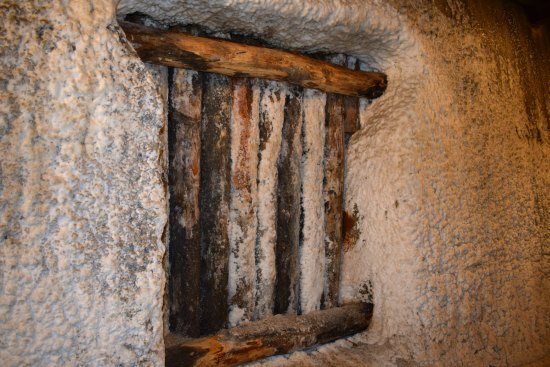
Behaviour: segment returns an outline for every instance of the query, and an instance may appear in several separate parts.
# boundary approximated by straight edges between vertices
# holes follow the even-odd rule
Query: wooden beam
[[[299,253],[300,219],[300,197],[301,181],[300,166],[302,151],[301,133],[302,129],[302,113],[303,91],[297,87],[290,87],[285,102],[281,149],[278,162],[277,213],[276,254],[276,280],[275,284],[274,313],[297,313],[299,300]]]
[[[229,236],[228,232],[230,189],[230,120],[232,97],[232,82],[225,76],[214,74],[203,74],[203,81],[201,135],[200,197],[201,245],[201,330],[202,335],[214,332],[227,326],[228,314],[228,276],[229,254]]]
[[[186,68],[222,74],[227,76],[254,77],[287,82],[309,88],[352,96],[364,96],[370,98],[376,98],[382,95],[387,85],[386,74],[352,70],[323,61],[314,59],[300,54],[274,49],[243,44],[220,39],[193,36],[172,30],[159,30],[132,23],[122,21],[120,24],[139,55],[144,61],[181,68]]]
[[[344,175],[344,124],[345,98],[357,98],[329,93],[326,100],[325,109],[325,139],[324,162],[325,173],[324,182],[325,235],[325,281],[322,302],[322,308],[328,308],[337,307],[339,300],[340,268],[342,249],[342,238]],[[340,55],[331,59],[334,62],[344,63],[345,59],[344,55]]]
[[[172,345],[168,345],[166,351],[166,367],[215,366],[225,367],[238,365],[274,355],[287,353],[325,343],[363,331],[368,327],[372,316],[372,304],[351,304],[342,307],[313,312],[303,316],[287,315],[280,315],[272,316],[260,321],[246,323],[236,327],[222,331],[215,335],[208,337],[177,342]]]
[[[344,129],[345,133],[350,134],[354,133],[360,129],[359,102],[359,98],[351,96],[346,96],[344,100]],[[348,56],[346,62],[348,68],[355,70],[359,70],[359,61],[353,57]]]
[[[240,323],[253,320],[255,297],[255,280],[256,276],[255,261],[255,252],[257,229],[257,177],[259,134],[259,89],[254,80],[246,78],[234,78],[233,83],[233,99],[231,115],[231,180],[229,233],[230,243],[229,272],[229,326],[235,326]]]
[[[282,83],[271,81],[261,81],[259,130],[260,136],[258,158],[258,198],[259,196],[257,213],[258,219],[257,239],[255,256],[256,262],[256,290],[255,319],[260,319],[273,314],[274,308],[274,295],[276,275],[276,265],[277,211],[277,188],[278,176],[277,163],[281,148],[282,132],[286,94],[286,86]]]
[[[174,69],[171,75],[169,121],[169,146],[170,234],[169,252],[170,268],[169,278],[170,312],[170,330],[194,337],[199,336],[200,255],[200,214],[199,207],[200,161],[201,100],[202,78],[199,72],[190,70]]]
[[[320,308],[324,287],[325,279],[325,218],[323,186],[324,176],[325,120],[325,114],[326,94],[313,89],[305,89],[303,100],[303,120],[302,135],[303,153],[301,161],[302,182],[301,193],[301,230],[299,247],[300,255],[300,313],[308,313]]]

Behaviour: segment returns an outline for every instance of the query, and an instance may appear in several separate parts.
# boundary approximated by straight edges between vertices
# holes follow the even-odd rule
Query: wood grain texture
[[[258,128],[259,118],[259,89],[254,80],[246,78],[235,78],[233,82],[233,98],[231,118],[231,182],[229,236],[230,240],[229,275],[229,325],[234,326],[245,321],[251,321],[253,317],[255,298],[255,280],[256,276],[255,261],[255,252],[257,228],[257,175],[259,132]]]
[[[287,82],[309,88],[318,89],[322,91],[354,96],[379,97],[386,89],[387,81],[386,74],[353,70],[299,54],[280,50],[237,43],[225,40],[193,36],[172,30],[159,30],[128,22],[119,22],[128,38],[133,44],[139,56],[145,61],[180,68],[188,68],[231,76],[254,77]]]
[[[282,136],[282,142],[278,165],[278,186],[277,190],[278,204],[277,216],[276,263],[275,302],[274,313],[297,313],[299,301],[299,250],[298,246],[300,233],[300,201],[301,179],[300,167],[302,152],[301,134],[302,130],[302,112],[303,92],[301,88],[291,87],[286,98]]]
[[[322,308],[337,307],[339,298],[340,269],[342,250],[343,195],[344,185],[344,124],[345,98],[353,98],[328,92],[325,107],[325,139],[324,162],[324,192],[325,224],[325,278],[322,302]],[[332,58],[333,62],[345,63],[345,57]]]
[[[229,236],[228,232],[229,210],[231,156],[230,151],[230,121],[232,98],[232,87],[230,79],[221,75],[205,73],[203,77],[203,84],[201,124],[200,191],[201,257],[201,333],[205,334],[214,332],[227,326],[228,314],[228,276],[229,254]]]
[[[169,177],[170,199],[170,232],[169,255],[170,266],[169,279],[170,330],[193,336],[199,336],[200,257],[200,223],[199,198],[200,176],[200,148],[202,77],[197,71],[176,69],[171,72],[170,83],[169,131]]]
[[[215,335],[203,338],[177,342],[167,347],[166,352],[166,367],[213,366],[235,366],[277,354],[283,354],[325,343],[363,331],[368,327],[372,316],[372,304],[351,304],[342,307],[319,311],[315,311],[309,314],[300,316],[290,315],[278,315],[269,317],[263,320],[244,324],[237,327],[222,331]]]
[[[354,133],[360,129],[359,102],[359,98],[354,96],[346,96],[344,99],[344,132],[350,134]],[[346,66],[350,69],[355,70],[359,70],[359,62],[355,57],[347,56],[346,59]]]

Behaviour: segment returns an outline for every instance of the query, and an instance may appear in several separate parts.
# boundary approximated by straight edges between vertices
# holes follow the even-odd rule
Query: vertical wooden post
[[[346,97],[338,94],[328,93],[325,108],[325,140],[324,163],[325,168],[324,191],[325,215],[325,255],[326,265],[324,290],[322,304],[322,308],[332,308],[338,305],[342,243],[343,199],[344,177],[344,103]],[[333,57],[332,62],[342,65],[345,60],[345,56]]]
[[[307,88],[304,92],[303,109],[303,152],[301,169],[302,173],[302,194],[301,207],[303,220],[302,233],[300,239],[300,313],[307,313],[319,309],[324,287],[325,250],[324,239],[325,235],[323,187],[324,171],[323,163],[325,139],[325,112],[326,94]]]
[[[230,245],[229,270],[229,326],[233,327],[245,321],[251,321],[253,317],[255,297],[255,252],[257,225],[257,175],[259,134],[258,130],[259,110],[259,88],[251,78],[235,78],[233,86],[233,100],[231,118],[231,182],[229,231]]]
[[[284,85],[280,83],[265,80],[261,85],[259,130],[260,134],[258,173],[258,224],[256,250],[256,288],[255,319],[261,319],[272,314],[274,309],[274,296],[276,273],[275,251],[277,234],[276,232],[277,222],[277,184],[278,180],[277,161],[280,153],[286,92]]]
[[[171,77],[169,120],[169,146],[170,218],[170,236],[169,257],[171,266],[169,280],[170,308],[170,330],[194,337],[199,336],[200,253],[199,195],[200,173],[200,145],[201,105],[201,75],[195,71],[179,69],[173,69]]]
[[[360,129],[359,110],[359,97],[349,96],[344,96],[344,129],[345,133],[352,134]],[[359,62],[355,57],[348,56],[346,59],[346,66],[350,69],[359,70]]]
[[[298,246],[300,233],[300,192],[301,182],[300,165],[302,154],[301,136],[302,130],[302,89],[297,87],[290,87],[285,104],[281,149],[278,164],[278,186],[277,191],[278,199],[277,222],[276,259],[275,308],[275,313],[297,313],[299,300],[299,250]]]
[[[228,280],[229,246],[228,225],[229,213],[230,169],[230,120],[232,93],[231,82],[229,78],[221,75],[205,73],[203,77],[202,111],[201,122],[201,143],[200,189],[201,255],[201,334],[211,333],[227,326],[228,314]]]

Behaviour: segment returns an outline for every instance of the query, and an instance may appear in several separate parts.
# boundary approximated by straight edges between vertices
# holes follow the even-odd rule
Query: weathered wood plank
[[[199,72],[174,68],[171,75],[169,119],[169,163],[170,213],[170,234],[169,257],[170,265],[169,280],[170,330],[196,337],[199,333],[200,258],[200,223],[199,198],[200,176],[200,146],[202,81]]]
[[[322,303],[322,308],[329,308],[338,306],[339,296],[340,270],[342,247],[343,200],[344,178],[344,126],[345,98],[355,98],[336,94],[330,93],[326,96],[325,115],[324,185],[325,231],[325,279]],[[332,62],[345,63],[345,56],[332,57]]]
[[[300,54],[217,39],[193,36],[172,30],[159,30],[128,22],[119,22],[139,55],[144,61],[182,68],[187,68],[233,76],[261,78],[288,82],[309,88],[313,88],[328,92],[373,98],[379,97],[386,89],[387,81],[385,74],[352,70],[323,61],[310,58]]]
[[[328,342],[363,331],[368,327],[372,316],[372,305],[364,304],[351,304],[342,307],[313,312],[307,315],[298,316],[292,315],[278,315],[269,317],[263,320],[244,324],[234,328],[222,331],[214,336],[177,342],[167,348],[166,353],[166,367],[215,366],[235,366],[277,354],[283,354]]]
[[[231,186],[229,236],[230,240],[229,275],[229,326],[235,326],[245,321],[251,321],[253,317],[255,298],[255,280],[256,276],[255,259],[255,251],[257,227],[257,177],[259,132],[258,128],[259,118],[259,88],[252,79],[236,78],[233,84],[233,100],[231,118]]]
[[[325,112],[326,94],[308,88],[304,91],[303,108],[303,152],[301,169],[302,173],[301,206],[302,225],[300,239],[300,313],[307,313],[319,309],[324,288],[325,250],[324,238],[325,234],[323,185],[324,173],[323,163],[325,139]]]
[[[229,214],[230,180],[230,121],[232,98],[232,88],[230,79],[222,75],[210,74],[203,74],[202,114],[201,119],[200,195],[201,253],[201,313],[200,318],[202,334],[211,333],[227,326],[228,314],[228,286],[229,240],[228,230]]]
[[[354,133],[360,129],[359,108],[359,98],[352,96],[346,96],[344,99],[344,132],[350,134]],[[359,70],[359,62],[355,57],[348,56],[346,59],[346,66],[350,69],[355,70]]]
[[[299,300],[299,255],[300,221],[300,196],[301,182],[300,165],[302,154],[301,134],[302,130],[302,111],[303,93],[301,88],[291,87],[286,97],[281,148],[278,164],[278,180],[277,195],[278,205],[277,216],[276,265],[275,302],[274,313],[297,313]]]
[[[277,163],[281,147],[282,131],[286,91],[286,87],[280,83],[271,81],[261,82],[260,113],[259,129],[260,133],[258,172],[258,215],[258,224],[256,250],[255,256],[256,260],[256,298],[254,319],[260,319],[272,314],[274,309],[274,296],[276,273],[275,255],[277,219],[277,186],[278,178]]]

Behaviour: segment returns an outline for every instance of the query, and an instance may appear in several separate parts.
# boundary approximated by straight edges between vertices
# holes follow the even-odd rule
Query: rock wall
[[[348,147],[346,205],[359,215],[360,241],[344,255],[342,297],[347,300],[372,296],[376,307],[372,327],[363,335],[311,351],[260,362],[265,365],[428,365],[515,366],[548,361],[549,315],[550,192],[550,116],[548,44],[541,28],[531,29],[514,4],[498,1],[301,1],[156,1],[122,0],[118,5],[119,14],[141,11],[165,23],[194,22],[223,31],[252,34],[288,48],[348,53],[387,73],[390,85],[383,96],[361,110],[362,130],[354,135]],[[20,2],[5,0],[0,6],[2,20],[0,68],[0,150],[3,156],[0,165],[0,356],[7,365],[162,365],[163,232],[166,216],[162,158],[165,115],[151,74],[132,52],[115,21],[116,4],[111,1],[50,1]]]
[[[162,334],[162,299],[165,278],[162,266],[164,247],[161,239],[167,217],[163,184],[161,132],[165,122],[163,108],[151,74],[135,55],[115,22],[115,5],[111,1],[1,1],[0,6],[0,132],[0,359],[3,366],[65,366],[162,365],[164,358]]]

